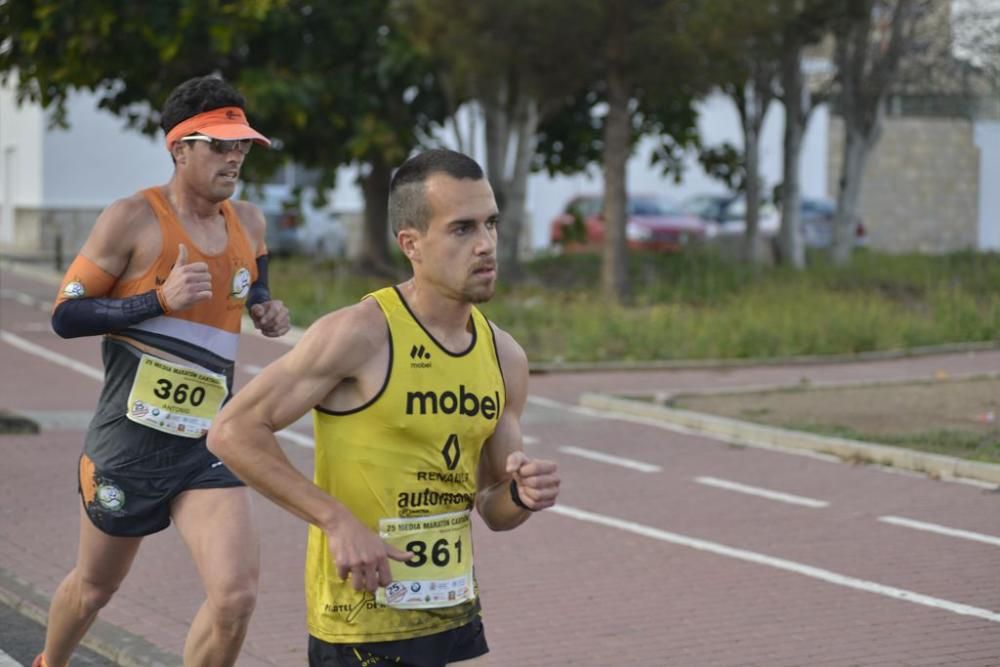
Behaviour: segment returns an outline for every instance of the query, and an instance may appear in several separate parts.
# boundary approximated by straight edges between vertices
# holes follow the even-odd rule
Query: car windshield
[[[629,205],[629,214],[635,216],[658,216],[681,215],[685,212],[677,205],[671,201],[659,198],[638,198],[630,200]]]
[[[601,202],[600,198],[586,197],[574,199],[567,207],[566,212],[572,215],[586,218],[598,215],[601,211]]]

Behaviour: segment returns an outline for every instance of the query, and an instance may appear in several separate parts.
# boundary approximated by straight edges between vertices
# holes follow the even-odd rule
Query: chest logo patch
[[[250,288],[251,278],[249,270],[244,267],[240,267],[233,275],[230,295],[237,300],[242,300],[246,299]]]

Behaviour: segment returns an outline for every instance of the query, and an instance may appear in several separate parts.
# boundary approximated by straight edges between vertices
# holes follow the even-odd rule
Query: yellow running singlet
[[[366,405],[344,413],[315,408],[315,483],[348,507],[359,520],[391,542],[416,554],[409,564],[392,562],[394,582],[377,595],[355,592],[350,581],[340,581],[324,532],[311,525],[309,531],[305,580],[309,633],[329,643],[356,643],[399,640],[441,632],[471,622],[479,612],[472,563],[470,516],[476,494],[476,471],[484,442],[493,434],[505,404],[505,392],[492,327],[475,307],[471,312],[472,341],[467,350],[456,354],[445,350],[412,314],[396,287],[389,287],[367,296],[376,299],[388,323],[390,338],[390,365],[382,390]]]

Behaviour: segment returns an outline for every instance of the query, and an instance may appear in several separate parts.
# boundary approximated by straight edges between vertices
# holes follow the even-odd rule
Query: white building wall
[[[980,152],[980,165],[978,191],[978,251],[1000,251],[1000,190],[997,186],[1000,182],[1000,121],[981,121],[974,123],[974,141]]]
[[[164,183],[169,180],[173,170],[171,159],[164,145],[161,132],[154,139],[127,127],[124,120],[97,107],[97,96],[90,93],[73,93],[67,101],[70,129],[53,129],[45,132],[43,147],[43,199],[47,208],[102,208],[117,199],[131,194],[143,188]]]
[[[17,208],[38,208],[42,199],[42,166],[41,145],[44,128],[44,118],[40,109],[33,105],[18,107],[12,86],[0,87],[0,244],[12,244],[15,239],[14,215]]]

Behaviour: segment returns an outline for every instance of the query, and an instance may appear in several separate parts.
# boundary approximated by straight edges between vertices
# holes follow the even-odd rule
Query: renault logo
[[[442,454],[448,470],[454,470],[458,465],[460,458],[460,447],[458,438],[456,434],[450,434],[442,450]]]

